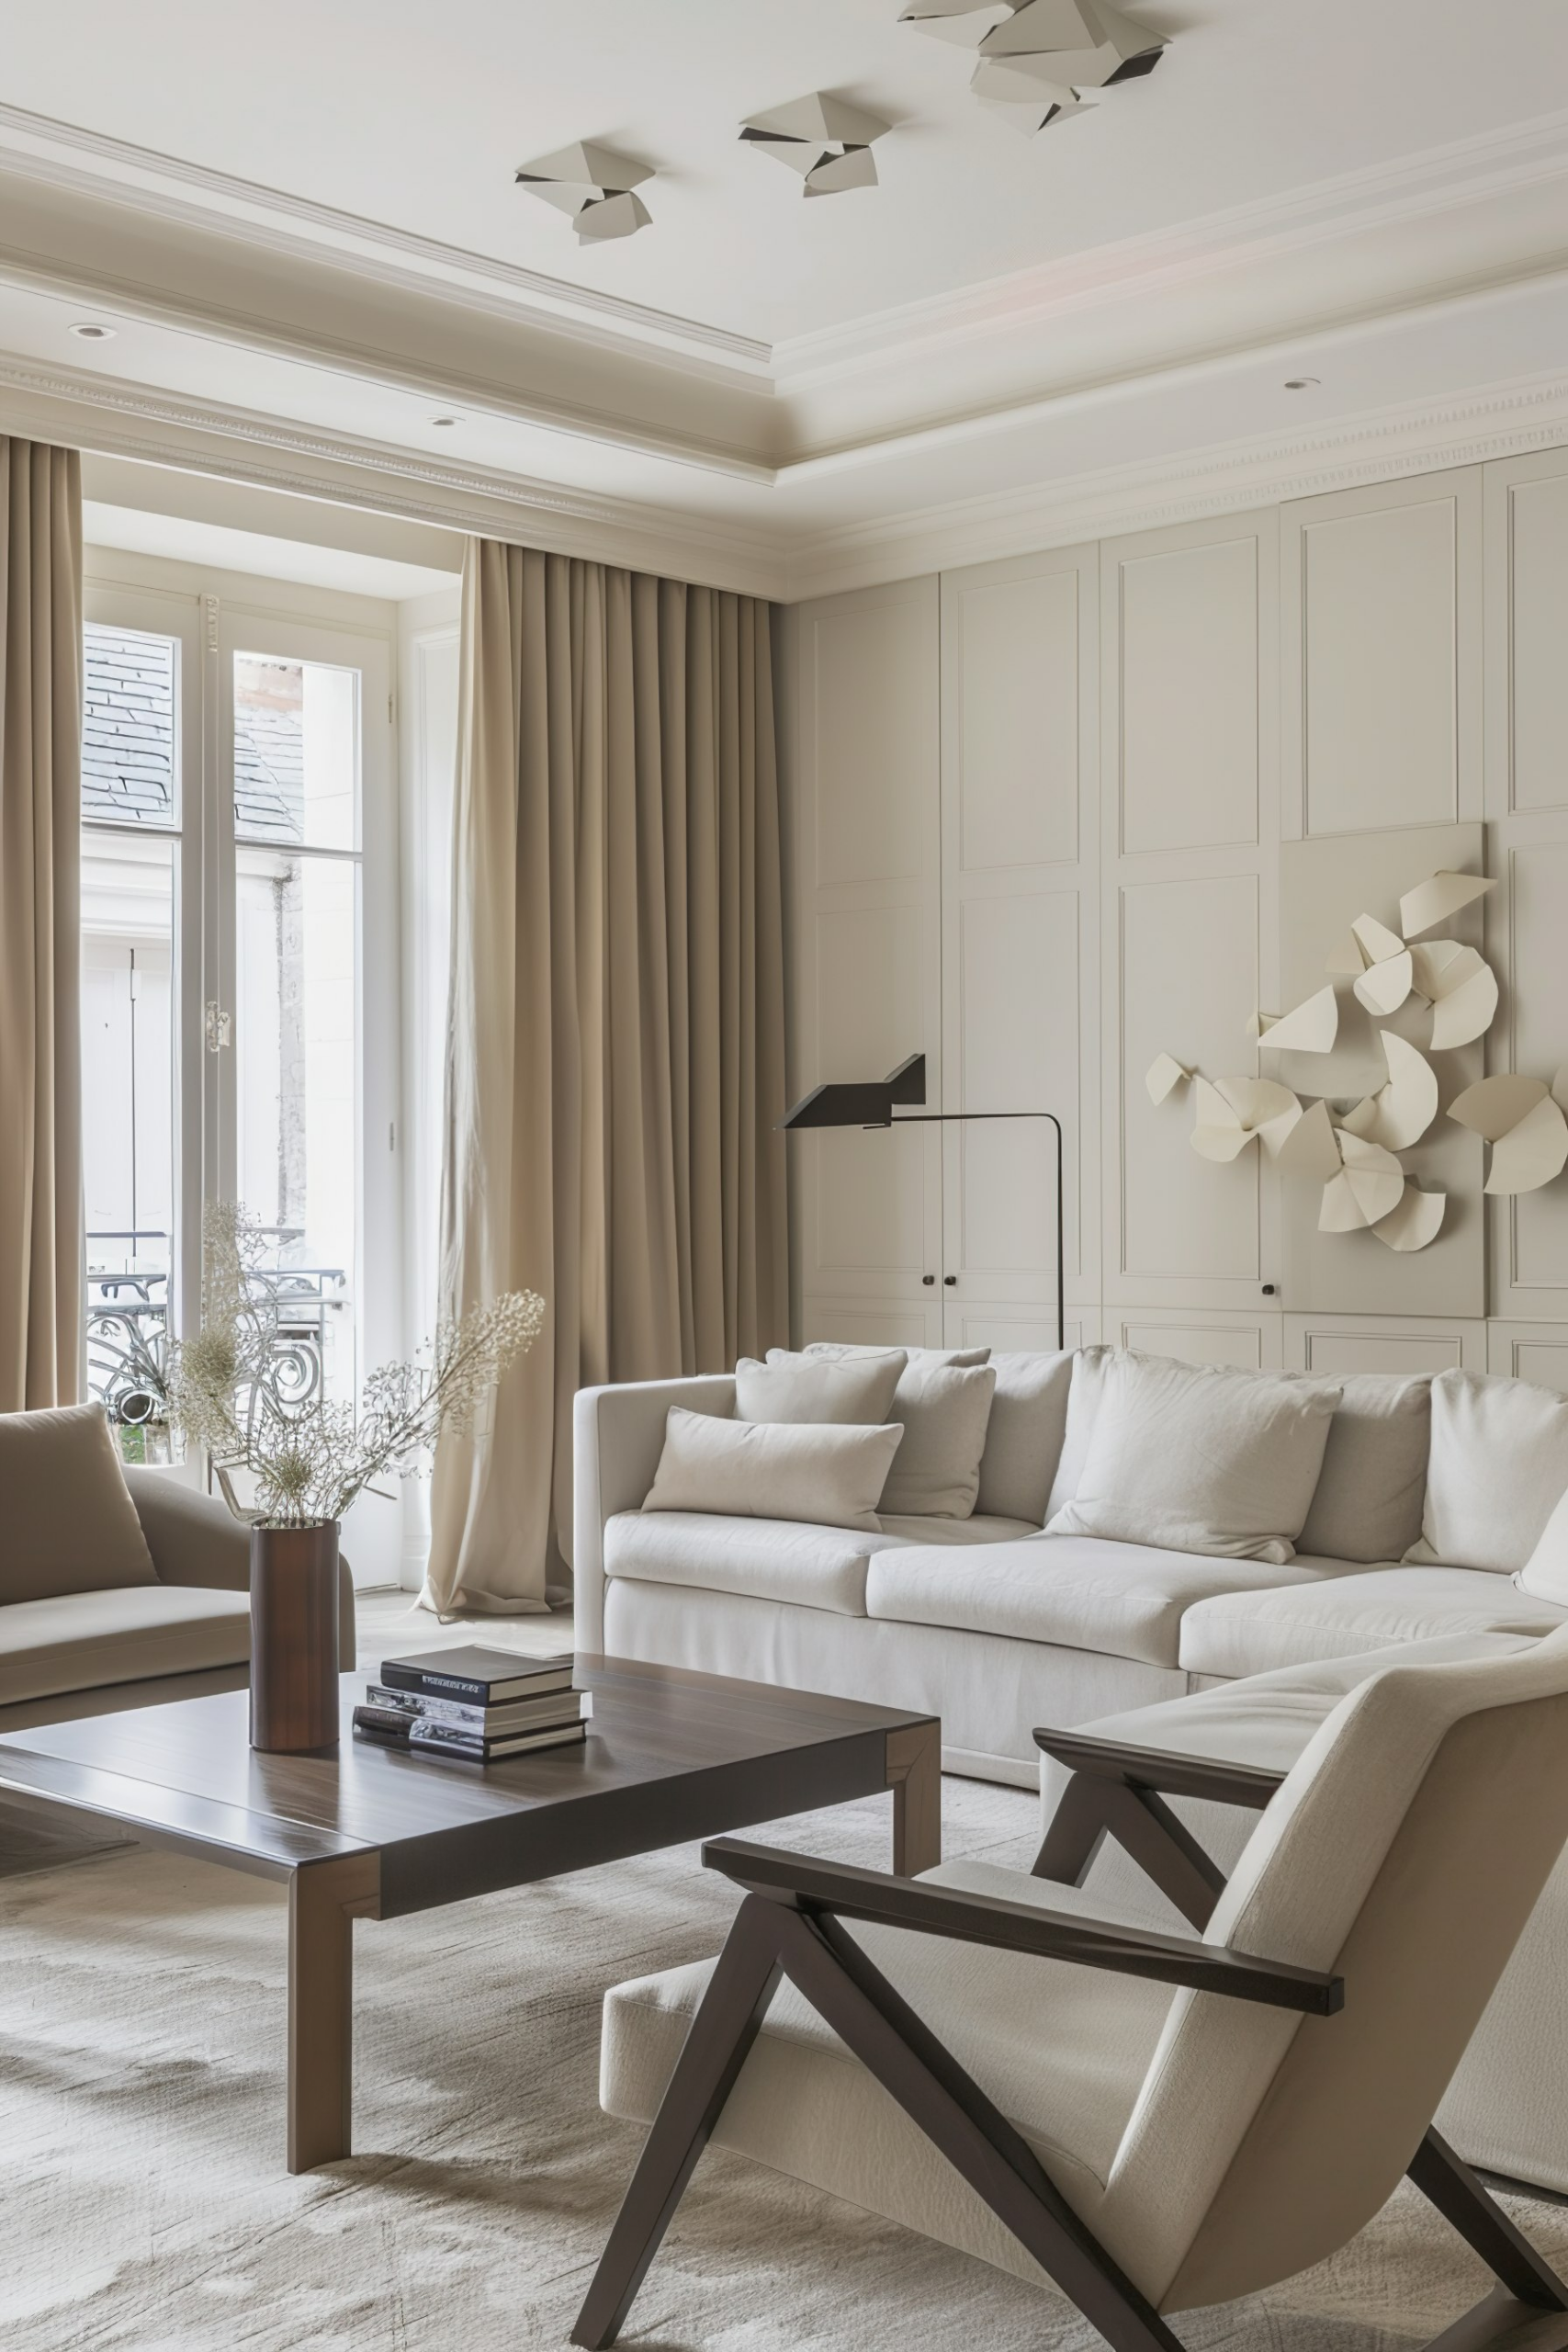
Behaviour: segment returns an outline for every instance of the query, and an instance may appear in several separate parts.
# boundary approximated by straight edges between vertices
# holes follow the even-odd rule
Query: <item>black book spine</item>
[[[467,1677],[440,1675],[402,1667],[394,1662],[383,1661],[380,1679],[387,1686],[414,1692],[460,1699],[469,1703],[487,1705],[490,1702],[490,1685]]]

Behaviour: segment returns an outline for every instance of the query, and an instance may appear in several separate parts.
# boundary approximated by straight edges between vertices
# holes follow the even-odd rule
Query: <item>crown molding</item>
[[[1553,372],[1494,386],[1449,401],[1382,409],[1314,431],[1260,436],[1210,447],[1175,460],[1152,460],[905,513],[894,519],[823,532],[792,550],[787,564],[787,600],[794,602],[905,578],[1310,497],[1330,492],[1568,445],[1568,373]]]
[[[1033,269],[1003,276],[785,341],[772,347],[773,379],[782,390],[792,390],[998,331],[1026,332],[1067,316],[1138,300],[1155,292],[1177,289],[1247,264],[1257,265],[1382,227],[1416,220],[1568,177],[1568,108],[1287,192],[1277,198],[1200,216],[1171,229],[1099,245]]]
[[[509,319],[543,314],[558,328],[602,348],[622,348],[631,340],[647,355],[725,376],[741,375],[752,390],[767,379],[773,353],[765,342],[577,284],[74,125],[0,102],[0,167],[49,185],[100,197],[181,225],[220,231],[294,257],[337,260],[384,284],[423,293],[444,289],[469,305]],[[176,196],[176,187],[197,191],[195,198]]]
[[[517,475],[499,475],[351,435],[301,428],[259,413],[152,390],[138,383],[68,369],[45,370],[0,356],[0,429],[125,458],[390,514],[775,600],[785,592],[781,548],[773,537]]]

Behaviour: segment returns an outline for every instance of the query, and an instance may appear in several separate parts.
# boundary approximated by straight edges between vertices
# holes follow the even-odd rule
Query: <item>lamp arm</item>
[[[1029,1118],[1047,1119],[1055,1129],[1057,1340],[1059,1351],[1065,1351],[1065,1249],[1064,1150],[1063,1129],[1057,1114],[1044,1110],[1024,1110],[995,1113],[966,1112],[954,1114],[916,1113],[891,1116],[885,1124],[895,1127],[908,1124],[944,1124]]]

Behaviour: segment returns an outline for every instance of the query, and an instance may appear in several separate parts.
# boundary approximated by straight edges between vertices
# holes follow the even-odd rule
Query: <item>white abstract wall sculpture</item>
[[[1198,1155],[1221,1163],[1235,1160],[1256,1136],[1290,1172],[1323,1184],[1318,1229],[1334,1234],[1370,1230],[1394,1251],[1417,1251],[1434,1241],[1445,1222],[1447,1194],[1420,1189],[1397,1158],[1428,1133],[1440,1110],[1439,1078],[1423,1053],[1398,1033],[1379,1025],[1387,1081],[1351,1107],[1303,1098],[1271,1080],[1224,1079],[1212,1082],[1166,1052],[1150,1067],[1145,1084],[1156,1106],[1191,1076],[1196,1103],[1190,1143]],[[1442,871],[1401,896],[1399,933],[1368,912],[1359,916],[1331,954],[1326,967],[1333,978],[1350,981],[1356,998],[1381,1025],[1413,998],[1432,1007],[1431,1051],[1446,1051],[1475,1041],[1490,1027],[1499,1003],[1496,978],[1478,950],[1452,939],[1421,940],[1417,935],[1448,920],[1495,887],[1488,878]],[[1529,1191],[1551,1181],[1568,1163],[1568,1069],[1565,1065],[1553,1083],[1509,1075],[1483,1080],[1455,1097],[1448,1114],[1492,1144],[1488,1193]],[[1269,1050],[1327,1054],[1339,1034],[1339,1000],[1332,983],[1280,1018],[1255,1013],[1249,1033]]]
[[[890,127],[886,121],[823,93],[814,93],[783,107],[747,119],[740,130],[739,140],[781,163],[803,179],[807,198],[877,186],[877,171],[870,148]]]
[[[579,243],[604,242],[625,237],[649,224],[651,217],[634,189],[654,176],[654,167],[637,163],[595,142],[581,142],[518,168],[514,180],[546,203],[571,217]]]
[[[1083,111],[1093,102],[1082,95],[1147,74],[1158,62],[1167,40],[1101,0],[910,0],[899,18],[922,31],[979,52],[970,85],[980,102],[1029,134]]]

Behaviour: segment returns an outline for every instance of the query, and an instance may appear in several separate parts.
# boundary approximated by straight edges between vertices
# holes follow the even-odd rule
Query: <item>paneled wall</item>
[[[1403,1257],[1361,1235],[1337,1258],[1314,1236],[1313,1204],[1253,1148],[1222,1166],[1191,1152],[1190,1102],[1150,1104],[1143,1074],[1162,1049],[1216,1076],[1259,1072],[1316,1092],[1307,1062],[1258,1050],[1247,1024],[1320,986],[1318,929],[1348,893],[1390,921],[1389,892],[1480,852],[1500,886],[1484,907],[1484,942],[1504,986],[1484,1067],[1548,1076],[1568,1061],[1568,450],[1413,479],[858,593],[796,610],[794,1085],[880,1074],[917,1048],[928,1054],[933,1108],[1053,1111],[1064,1121],[1067,1332],[1201,1360],[1327,1371],[1464,1364],[1568,1386],[1568,1176],[1516,1202],[1483,1202],[1480,1147],[1452,1125],[1431,1148],[1453,1209],[1440,1247]],[[1047,1124],[1024,1120],[890,1136],[860,1131],[796,1139],[798,1334],[1035,1346],[1054,1338],[1055,1163]],[[1478,1046],[1446,1058],[1445,1101],[1483,1067]]]

